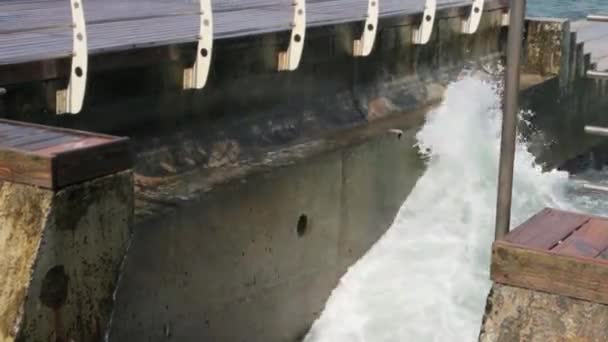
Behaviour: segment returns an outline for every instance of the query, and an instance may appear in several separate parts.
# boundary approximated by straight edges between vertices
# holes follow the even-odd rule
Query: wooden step
[[[67,129],[32,124],[0,119],[0,180],[22,183],[56,190],[69,185],[107,175],[132,168],[132,158],[127,138]]]
[[[608,219],[599,217],[546,208],[509,233],[504,239],[496,241],[493,245],[491,272],[492,280],[498,283],[540,291],[601,303],[608,305]]]

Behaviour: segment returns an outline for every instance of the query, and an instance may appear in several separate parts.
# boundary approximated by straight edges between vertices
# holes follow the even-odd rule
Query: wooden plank
[[[59,154],[53,159],[53,177],[54,181],[53,188],[58,189],[70,185],[132,168],[133,160],[132,152],[129,147],[129,139],[123,138],[111,142],[73,150]]]
[[[93,147],[104,144],[108,143],[112,143],[112,141],[105,138],[89,137],[79,137],[72,141],[68,141],[61,143],[57,143],[44,148],[40,148],[36,150],[36,153],[41,155],[52,156],[61,154],[68,151]]]
[[[49,131],[45,131],[41,130],[35,133],[27,133],[9,140],[3,140],[2,143],[7,146],[12,147],[17,147],[25,144],[25,145],[53,139],[64,136],[66,135],[64,133]]]
[[[52,177],[51,159],[43,157],[11,150],[0,150],[0,180],[7,180],[19,183],[29,184],[51,189],[53,184]]]
[[[491,271],[491,279],[498,283],[561,295],[596,302],[608,305],[608,261],[600,259],[594,259],[563,255],[548,251],[529,248],[503,241],[498,241],[493,244]]]
[[[0,180],[30,184],[46,188],[57,189],[69,185],[129,169],[133,165],[127,139],[107,135],[4,120],[0,120]]]
[[[107,0],[87,2],[84,7],[91,54],[129,50],[146,47],[192,42],[196,40],[198,20],[196,1],[172,0],[161,1],[141,0],[122,1]],[[71,51],[71,40],[69,3],[64,1],[42,1],[39,7],[19,5],[19,1],[0,2],[0,47],[0,65],[28,63],[44,60],[69,58]],[[283,0],[260,0],[238,1],[213,0],[216,38],[222,39],[286,31],[291,28],[291,3]],[[360,0],[315,0],[308,3],[308,27],[315,27],[362,21],[366,16],[367,2]],[[380,7],[380,17],[408,16],[413,18],[423,12],[424,2],[420,0],[385,0]],[[457,13],[461,15],[469,10],[472,0],[438,0],[438,18],[450,17]],[[508,7],[508,0],[488,0],[485,7],[488,11]]]
[[[562,243],[553,248],[552,251],[563,255],[568,255],[586,257],[592,258],[597,256],[608,247],[608,221],[601,219],[592,219],[576,231]]]
[[[546,208],[515,229],[505,237],[506,241],[535,248],[546,249],[550,249],[566,238],[590,219],[586,216],[548,208]]]
[[[72,136],[65,135],[52,139],[29,144],[15,147],[17,148],[29,151],[36,152],[39,150],[47,148],[57,144],[63,144],[80,140],[82,138],[78,136]]]

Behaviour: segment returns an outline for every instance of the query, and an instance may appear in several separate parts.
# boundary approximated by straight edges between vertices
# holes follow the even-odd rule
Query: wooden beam
[[[106,135],[18,122],[7,120],[0,120],[0,180],[22,183],[56,190],[74,184],[129,169],[132,165],[132,157],[129,145],[128,139]]]
[[[608,305],[608,261],[600,258],[586,258],[578,256],[563,255],[557,252],[530,248],[525,246],[502,241],[498,241],[493,244],[492,254],[491,275],[492,280],[498,283],[561,295],[596,302]]]

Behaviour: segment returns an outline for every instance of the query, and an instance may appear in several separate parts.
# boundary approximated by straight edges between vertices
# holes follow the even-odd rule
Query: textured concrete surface
[[[120,266],[125,253],[133,221],[133,183],[131,171],[117,174],[72,186],[55,193],[24,185],[3,183],[0,190],[0,271],[7,276],[0,279],[0,341],[25,341],[29,342],[58,341],[97,341],[101,339],[108,323],[113,305],[113,295]]]
[[[13,341],[20,328],[23,314],[23,307],[28,291],[33,266],[37,256],[37,250],[41,242],[43,233],[47,227],[52,198],[52,193],[32,186],[3,182],[0,185],[0,275],[0,326],[0,341],[5,342]]]
[[[484,342],[599,342],[608,340],[608,306],[576,299],[519,288],[501,285],[494,285],[489,296],[479,341]]]
[[[217,187],[197,198],[176,203],[170,215],[138,224],[117,298],[116,312],[111,335],[111,341],[147,340],[160,341],[170,338],[181,341],[294,341],[304,334],[322,309],[326,298],[346,268],[366,251],[389,226],[396,212],[423,170],[423,164],[412,145],[415,130],[410,129],[400,136],[385,131],[380,136],[356,145],[304,159],[294,164],[251,175]]]

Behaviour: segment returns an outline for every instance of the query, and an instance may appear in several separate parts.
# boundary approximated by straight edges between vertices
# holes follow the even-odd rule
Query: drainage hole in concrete
[[[308,229],[308,219],[307,215],[303,214],[299,217],[297,224],[297,233],[299,237],[301,237],[305,235],[307,233]]]
[[[52,309],[59,309],[65,304],[68,294],[68,286],[69,278],[63,265],[57,265],[50,269],[43,278],[39,298],[43,305]]]

